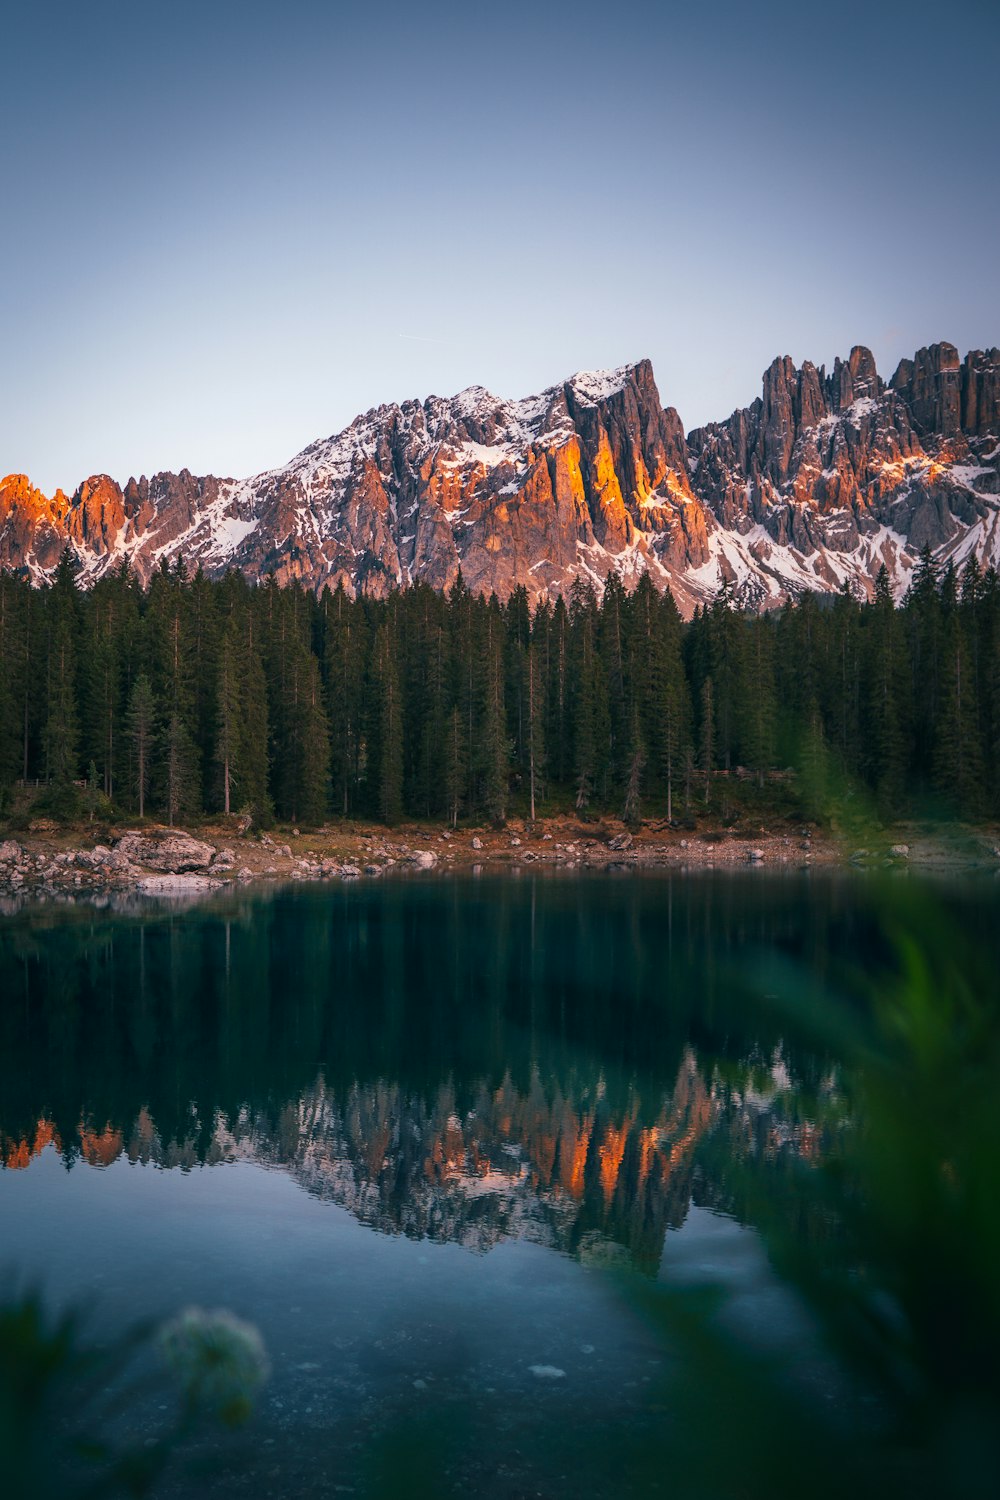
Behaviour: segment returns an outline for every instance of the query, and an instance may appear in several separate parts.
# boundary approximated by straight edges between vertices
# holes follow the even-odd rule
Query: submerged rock
[[[164,874],[144,877],[137,882],[136,889],[145,894],[166,895],[187,895],[219,888],[221,882],[196,874]]]

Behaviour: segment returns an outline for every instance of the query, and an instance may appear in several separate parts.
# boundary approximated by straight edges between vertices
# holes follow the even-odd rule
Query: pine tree
[[[29,667],[30,612],[33,606],[33,593],[27,584],[0,569],[0,802],[6,788],[10,787],[19,776],[27,774],[24,764],[26,757],[22,736],[22,723],[30,674]]]
[[[921,552],[904,605],[903,619],[907,634],[910,672],[910,687],[913,703],[920,703],[920,713],[915,716],[912,728],[915,767],[922,776],[931,777],[940,708],[941,678],[940,650],[941,614],[937,572],[929,546],[925,546]]]
[[[356,809],[362,775],[362,760],[364,748],[365,665],[369,651],[368,632],[363,606],[347,597],[343,584],[339,583],[336,592],[324,594],[324,675],[331,748],[331,794],[333,807],[345,817]]]
[[[172,824],[176,817],[198,814],[202,806],[201,757],[196,734],[195,677],[189,585],[182,559],[171,570],[165,560],[150,582],[144,619],[145,648],[144,661],[162,721],[151,787]]]
[[[601,788],[610,759],[610,721],[604,665],[597,649],[597,603],[592,589],[577,580],[571,592],[568,674],[572,690],[570,701],[573,749],[573,767],[576,808],[583,812]]]
[[[403,733],[401,693],[393,637],[388,622],[383,622],[376,631],[373,654],[373,686],[377,701],[378,718],[377,803],[378,816],[385,822],[391,825],[399,821],[402,809],[403,755]]]
[[[49,635],[46,692],[46,718],[44,735],[46,778],[58,786],[68,786],[78,775],[79,726],[76,642],[79,630],[79,618],[73,563],[68,552],[63,552],[49,595]]]
[[[569,647],[570,625],[567,607],[561,595],[557,598],[550,621],[545,620],[546,666],[546,692],[547,714],[545,736],[553,778],[560,784],[565,783],[570,773],[571,761],[571,746],[569,666]]]
[[[237,804],[241,811],[248,811],[259,825],[267,825],[273,817],[273,805],[269,788],[269,728],[267,687],[261,652],[257,642],[258,629],[253,613],[247,610],[241,623],[240,659],[241,673],[239,754],[235,769]]]
[[[607,760],[611,768],[627,781],[631,775],[634,742],[632,716],[626,697],[626,679],[625,660],[627,597],[619,575],[613,568],[607,574],[597,624],[597,637],[607,704],[608,734]]]
[[[536,816],[536,798],[540,793],[544,780],[546,760],[545,745],[545,729],[546,709],[543,673],[538,658],[538,646],[536,640],[531,640],[527,646],[525,668],[526,681],[527,747],[529,798],[529,817],[533,823]]]
[[[750,620],[744,658],[744,691],[741,712],[740,741],[748,764],[756,773],[758,785],[763,787],[765,772],[774,762],[776,706],[775,697],[772,626],[766,617],[758,615]]]
[[[655,700],[659,709],[661,766],[666,783],[668,821],[673,819],[673,781],[687,762],[691,748],[691,711],[690,694],[681,650],[682,624],[673,596],[667,590],[658,611],[654,665]],[[690,801],[689,784],[685,800]]]
[[[712,681],[713,724],[718,757],[725,771],[730,770],[740,750],[741,711],[745,701],[744,680],[744,644],[745,632],[742,617],[734,607],[731,584],[727,578],[723,583],[708,613],[709,671]]]
[[[905,672],[904,644],[898,616],[893,604],[887,570],[883,566],[877,575],[874,599],[864,612],[863,707],[863,741],[867,748],[862,758],[862,767],[875,791],[879,806],[887,815],[897,812],[901,804],[906,766],[906,742],[902,695]]]
[[[631,824],[638,823],[640,815],[642,780],[647,758],[647,754],[641,730],[638,708],[634,705],[631,720],[629,736],[623,814],[624,822]]]
[[[201,798],[197,748],[192,735],[180,712],[175,709],[170,712],[161,735],[159,774],[159,792],[169,825],[173,827],[176,821],[200,812]]]
[[[137,796],[139,817],[145,817],[145,797],[149,787],[154,750],[155,728],[155,701],[149,679],[142,673],[136,680],[130,695],[127,718],[127,731],[131,745],[134,787]]]
[[[482,690],[480,753],[484,802],[487,814],[493,823],[499,826],[505,822],[509,787],[510,744],[508,739],[504,692],[503,634],[499,607],[494,595],[488,606],[486,628],[486,646]]]
[[[219,658],[216,701],[217,723],[215,742],[215,758],[222,777],[222,811],[227,816],[231,813],[234,774],[238,775],[242,736],[241,660],[239,626],[231,616],[225,628]]]
[[[975,683],[974,658],[967,621],[959,607],[955,575],[949,567],[942,580],[940,599],[940,633],[939,640],[940,686],[939,711],[935,731],[933,766],[935,783],[954,809],[973,816],[980,811],[982,803],[982,767]]]
[[[709,675],[703,681],[701,693],[700,755],[700,768],[704,776],[704,800],[706,807],[709,802],[711,779],[715,763],[715,743],[716,739],[713,678]]]
[[[839,756],[843,769],[850,774],[856,774],[860,768],[861,748],[861,698],[862,670],[861,647],[862,641],[861,610],[846,583],[835,600],[831,616],[829,635],[830,654],[827,671],[827,720],[830,726],[830,739]]]
[[[448,820],[453,828],[457,827],[463,797],[468,781],[468,758],[462,714],[456,704],[448,717],[444,759],[444,781]]]

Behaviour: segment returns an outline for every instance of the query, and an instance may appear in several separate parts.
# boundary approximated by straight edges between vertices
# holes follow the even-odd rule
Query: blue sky
[[[994,0],[861,4],[620,3],[336,5],[308,1],[39,4],[3,20],[4,85],[0,138],[0,472],[25,471],[47,493],[103,470],[119,479],[164,468],[242,475],[277,464],[374,404],[483,384],[506,396],[524,395],[575,371],[652,357],[661,395],[690,427],[750,402],[776,353],[827,363],[859,341],[871,345],[884,375],[918,346],[945,337],[964,349],[1000,343],[1000,155],[995,64],[1000,48],[1000,8]]]

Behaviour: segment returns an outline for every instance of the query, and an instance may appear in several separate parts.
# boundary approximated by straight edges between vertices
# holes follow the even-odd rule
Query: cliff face
[[[882,562],[902,593],[917,553],[925,543],[960,566],[973,553],[987,565],[1000,557],[1000,351],[972,352],[962,362],[953,346],[939,343],[902,362],[887,386],[861,346],[827,371],[777,358],[764,375],[762,397],[726,420],[685,434],[676,411],[662,406],[649,361],[609,372],[587,372],[522,401],[504,401],[475,386],[454,397],[379,407],[336,436],[314,443],[284,467],[241,481],[165,473],[118,485],[105,474],[89,478],[68,501],[60,491],[49,501],[18,474],[0,481],[0,563],[41,581],[68,544],[89,581],[127,559],[142,579],[178,556],[214,575],[236,566],[254,579],[264,576],[381,595],[413,579],[447,588],[460,570],[471,588],[504,596],[521,583],[535,599],[567,591],[577,576],[599,585],[612,567],[630,584],[647,570],[659,587],[671,586],[686,613],[728,579],[748,602],[770,605],[804,589],[870,588]]]
[[[973,553],[987,565],[1000,559],[997,519],[1000,487],[999,350],[971,353],[961,366],[955,348],[941,343],[902,363],[886,387],[868,350],[856,346],[846,363],[837,360],[830,375],[807,362],[798,370],[788,358],[776,360],[764,375],[762,398],[727,420],[689,433],[690,470],[696,492],[727,532],[742,540],[733,547],[762,576],[743,579],[748,592],[772,599],[779,579],[791,587],[836,588],[847,578],[867,588],[883,562],[901,593],[916,555],[924,545],[960,566]]]

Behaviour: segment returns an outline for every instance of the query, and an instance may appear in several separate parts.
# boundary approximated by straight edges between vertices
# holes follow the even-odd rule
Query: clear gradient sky
[[[526,395],[575,371],[652,357],[661,395],[690,427],[750,402],[776,353],[827,363],[859,341],[871,345],[884,375],[918,346],[945,337],[965,349],[1000,343],[1000,5],[999,0],[645,3],[641,0],[336,5],[315,0],[143,0],[36,3],[4,7],[0,164],[0,474],[23,470],[47,493],[103,470],[118,479],[166,467],[241,476],[277,464],[377,403],[483,384],[506,396]]]

